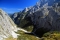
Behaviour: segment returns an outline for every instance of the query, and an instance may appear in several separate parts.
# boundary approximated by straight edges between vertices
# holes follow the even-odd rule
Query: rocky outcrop
[[[2,39],[7,38],[10,36],[12,36],[14,38],[18,37],[17,36],[15,32],[13,32],[17,30],[16,26],[12,20],[6,13],[7,12],[4,12],[1,8],[0,10],[0,40],[4,40]]]

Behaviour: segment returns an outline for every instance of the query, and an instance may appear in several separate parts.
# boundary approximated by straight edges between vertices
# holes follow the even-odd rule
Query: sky
[[[6,12],[10,14],[16,12],[18,12],[22,10],[26,7],[27,7],[35,5],[38,0],[0,0],[0,8],[4,10]]]

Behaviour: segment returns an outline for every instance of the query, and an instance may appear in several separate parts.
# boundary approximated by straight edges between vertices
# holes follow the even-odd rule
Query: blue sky
[[[0,0],[0,8],[1,8],[8,13],[12,13],[17,12],[24,9],[26,7],[32,6],[35,5],[38,0]]]

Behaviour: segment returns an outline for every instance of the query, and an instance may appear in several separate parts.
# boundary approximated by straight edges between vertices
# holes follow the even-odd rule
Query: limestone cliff
[[[15,38],[17,37],[17,36],[14,31],[16,31],[16,26],[12,20],[6,13],[7,12],[4,12],[1,8],[0,11],[0,40],[4,40],[3,39],[8,37],[11,36]]]

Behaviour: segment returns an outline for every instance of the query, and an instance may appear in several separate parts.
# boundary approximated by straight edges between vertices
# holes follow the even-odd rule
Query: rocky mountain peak
[[[27,12],[29,9],[27,6],[23,11],[23,12]]]
[[[34,28],[32,32],[36,34],[37,31],[39,31],[37,35],[39,34],[39,32],[42,34],[43,34],[44,32],[48,32],[48,31],[55,31],[56,30],[56,31],[60,31],[60,0],[39,0],[39,2],[36,3],[35,5],[29,8],[25,8],[28,9],[28,11],[26,11],[26,13],[24,12],[25,9],[22,11],[22,14],[18,17],[16,17],[22,19],[21,21],[23,20],[23,22],[24,22],[24,20],[25,20],[25,22],[27,21],[28,18],[28,21],[30,21],[30,22],[25,23],[25,24],[24,23],[20,23],[20,26],[21,26],[21,24],[24,24],[24,25],[22,25],[24,27],[25,26],[26,27],[25,25],[27,24],[27,25],[29,25],[28,23],[32,24],[33,23]],[[17,20],[16,22],[20,20],[16,19]],[[22,19],[24,17],[24,19]],[[41,31],[40,29],[42,29]],[[27,18],[25,19],[25,18]],[[39,30],[40,30],[40,31]],[[43,31],[42,31],[43,30]]]
[[[31,13],[35,12],[41,8],[42,7],[51,6],[56,2],[60,1],[58,0],[40,0],[33,6],[31,7],[27,7],[21,12],[25,12],[29,11]],[[47,6],[45,6],[45,5],[46,5]]]

